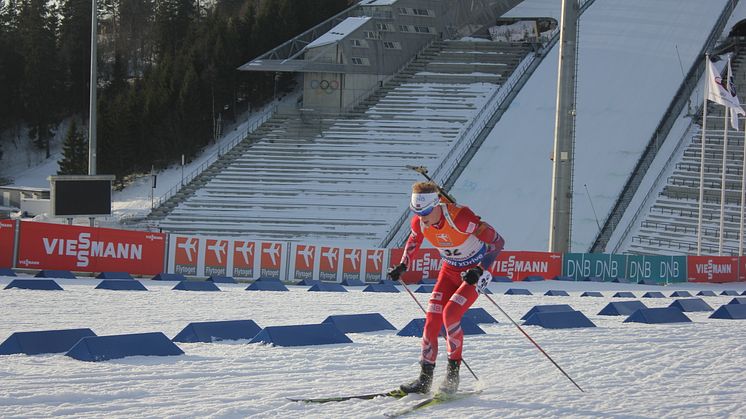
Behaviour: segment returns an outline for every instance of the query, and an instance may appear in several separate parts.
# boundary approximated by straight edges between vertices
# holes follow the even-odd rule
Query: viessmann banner
[[[687,279],[693,282],[733,282],[738,281],[739,258],[727,256],[687,256]]]
[[[20,233],[16,266],[20,268],[65,270],[91,272],[124,271],[134,274],[153,275],[163,271],[163,261],[165,253],[165,234],[147,232],[32,222],[23,222],[20,226]]]
[[[10,220],[2,220],[0,223],[0,267],[9,268],[13,266],[13,252],[15,228],[15,222]]]

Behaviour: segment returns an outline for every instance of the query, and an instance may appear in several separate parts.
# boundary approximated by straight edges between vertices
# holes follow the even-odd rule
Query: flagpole
[[[705,142],[705,138],[707,115],[707,110],[708,90],[709,83],[705,82],[705,91],[703,97],[703,113],[701,139],[700,173],[699,192],[699,207],[698,216],[697,239],[697,256],[701,256],[702,236],[703,201],[704,189],[704,174]],[[711,77],[710,73],[709,54],[706,54],[705,61],[705,69],[707,80]]]
[[[738,256],[743,256],[743,202],[746,197],[746,126],[743,130],[743,164],[741,167],[741,221],[738,228]]]
[[[719,240],[718,255],[723,256],[723,248],[725,231],[724,228],[725,209],[724,211],[726,189],[726,175],[727,153],[728,139],[729,109],[728,107],[724,107],[725,112],[723,122],[724,122],[723,141],[722,174],[721,172],[721,198],[720,211]]]

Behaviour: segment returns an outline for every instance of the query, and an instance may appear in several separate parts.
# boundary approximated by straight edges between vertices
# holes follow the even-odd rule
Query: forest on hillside
[[[97,173],[115,175],[119,180],[132,173],[149,172],[152,166],[160,168],[180,160],[182,153],[189,159],[214,139],[216,120],[232,120],[250,106],[257,106],[270,100],[274,92],[274,74],[235,70],[241,65],[347,8],[352,0],[124,0],[97,0],[98,28]],[[91,15],[92,2],[88,0],[0,0],[0,134],[27,130],[22,136],[49,155],[50,140],[61,121],[71,119],[65,138],[60,174],[88,173],[87,141],[90,65]],[[285,74],[279,81],[281,88],[293,79]]]

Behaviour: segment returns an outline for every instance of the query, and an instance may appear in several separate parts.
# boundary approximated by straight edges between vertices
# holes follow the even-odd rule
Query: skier
[[[409,264],[425,238],[438,249],[443,259],[437,281],[429,300],[421,345],[422,349],[420,358],[421,370],[419,377],[412,382],[399,386],[404,393],[428,393],[431,387],[438,348],[438,336],[445,322],[448,359],[447,376],[438,389],[443,393],[456,393],[459,383],[459,370],[462,354],[463,333],[460,324],[463,315],[492,279],[488,269],[504,246],[504,240],[495,230],[467,207],[440,201],[437,184],[424,181],[413,184],[410,207],[414,215],[411,220],[411,229],[400,264],[389,269],[388,276],[393,280],[398,280]]]

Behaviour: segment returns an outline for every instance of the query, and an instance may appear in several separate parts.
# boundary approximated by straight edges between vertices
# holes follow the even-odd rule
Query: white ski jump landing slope
[[[685,72],[691,66],[727,0],[700,1],[696,0],[596,0],[581,17],[580,24],[572,241],[572,251],[587,252],[598,230],[585,185],[589,192],[599,223],[603,223],[610,209],[683,78],[676,52],[677,47]],[[508,249],[546,251],[548,243],[554,125],[555,120],[558,46],[554,47],[522,90],[453,187],[452,194],[494,225],[505,236]],[[552,0],[528,0],[509,12],[508,16],[550,16],[559,20],[561,2]]]
[[[517,321],[536,304],[567,304],[585,314],[598,326],[594,328],[553,330],[528,325],[524,328],[587,392],[581,393],[483,297],[476,301],[501,323],[480,325],[487,334],[465,336],[464,357],[482,381],[483,394],[427,409],[411,418],[746,418],[746,338],[746,320],[708,319],[709,313],[687,313],[694,323],[658,325],[623,323],[624,317],[596,315],[617,291],[632,291],[639,297],[648,289],[670,294],[676,290],[732,289],[743,293],[746,283],[722,285],[686,284],[662,287],[604,283],[546,281],[541,283],[491,284],[494,300]],[[0,356],[0,418],[75,418],[381,418],[383,414],[417,400],[416,395],[401,401],[382,399],[311,405],[288,401],[284,397],[318,397],[387,391],[417,375],[420,338],[396,336],[394,331],[350,334],[351,344],[298,347],[274,347],[242,341],[180,344],[186,355],[170,357],[135,357],[96,363],[76,361],[61,354],[32,356],[20,355]],[[13,332],[89,327],[99,335],[161,331],[171,338],[190,322],[251,319],[261,327],[322,322],[328,315],[379,313],[399,329],[423,314],[407,293],[365,293],[353,286],[348,293],[307,292],[308,287],[290,286],[290,292],[243,291],[246,285],[219,284],[222,292],[170,291],[175,283],[143,280],[148,292],[94,290],[97,279],[57,280],[66,291],[0,290],[0,342]],[[445,370],[444,342],[441,338],[435,384],[442,380]],[[667,307],[674,298],[640,299],[649,307]],[[534,296],[504,296],[507,287],[529,288]],[[463,390],[479,387],[465,368],[461,374]],[[715,309],[733,297],[702,297]],[[542,296],[549,289],[567,289],[569,297]],[[585,290],[600,290],[604,298],[578,297]],[[13,278],[0,277],[0,289]],[[425,304],[428,294],[414,294]]]

